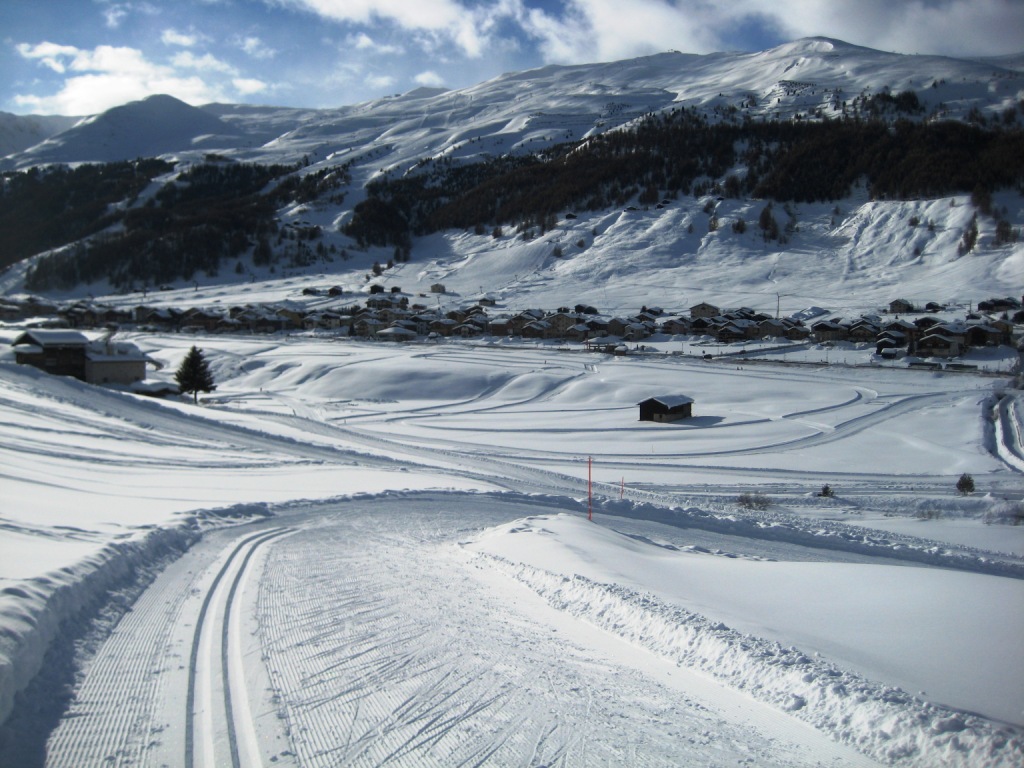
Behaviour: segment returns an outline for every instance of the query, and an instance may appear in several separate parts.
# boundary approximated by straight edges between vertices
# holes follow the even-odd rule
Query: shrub
[[[739,506],[745,509],[764,511],[768,509],[770,505],[770,501],[767,496],[759,492],[744,492],[738,497],[737,502]]]
[[[967,473],[963,473],[958,480],[956,484],[956,490],[961,494],[967,496],[975,491],[975,483],[973,477]]]
[[[834,490],[827,483],[822,486],[819,496],[823,497],[830,498],[834,497]]]

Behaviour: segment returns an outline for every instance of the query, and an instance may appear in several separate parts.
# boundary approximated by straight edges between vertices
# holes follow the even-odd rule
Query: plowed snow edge
[[[65,679],[43,681],[40,692],[32,693],[30,689],[46,671],[44,664],[48,652],[59,642],[76,642],[102,619],[104,637],[113,628],[117,620],[167,563],[181,556],[202,535],[203,529],[225,518],[247,518],[268,513],[263,505],[242,505],[231,509],[206,512],[184,519],[177,525],[153,529],[130,539],[109,543],[93,555],[72,566],[11,585],[0,591],[0,692],[0,756],[9,746],[12,715],[16,708],[36,713],[42,708],[53,708],[54,689],[66,687],[71,681]],[[25,701],[26,696],[43,699]]]
[[[897,688],[876,683],[780,643],[742,633],[684,609],[618,585],[599,583],[578,575],[570,578],[479,552],[478,556],[509,576],[527,586],[555,607],[684,667],[700,670],[728,685],[787,712],[874,759],[888,764],[918,768],[942,765],[951,768],[1014,768],[1024,764],[1024,735],[1015,729],[972,715],[943,708],[920,700]]]

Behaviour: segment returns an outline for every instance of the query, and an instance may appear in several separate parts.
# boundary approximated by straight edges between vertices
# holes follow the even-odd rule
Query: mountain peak
[[[56,162],[81,161],[105,162],[163,155],[201,146],[212,148],[228,148],[238,143],[240,138],[236,131],[218,117],[167,94],[158,94],[115,107],[91,117],[12,158],[18,167]]]

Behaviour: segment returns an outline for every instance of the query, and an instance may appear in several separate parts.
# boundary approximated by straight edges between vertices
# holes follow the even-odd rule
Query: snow
[[[720,346],[695,337],[655,336],[623,358],[584,352],[578,345],[485,340],[377,345],[328,333],[260,336],[119,332],[159,366],[150,380],[166,383],[193,343],[205,351],[218,386],[195,406],[188,397],[159,400],[92,386],[15,365],[10,345],[25,327],[0,326],[0,762],[13,765],[183,764],[183,754],[225,765],[231,743],[244,758],[283,765],[520,764],[1017,766],[1024,762],[1024,676],[1016,654],[1023,628],[1024,527],[1005,524],[1024,496],[1023,396],[1011,379],[1021,362],[1011,347],[971,351],[978,372],[921,371],[875,360],[869,345],[762,342]],[[679,200],[664,209],[583,213],[533,241],[450,232],[416,240],[413,260],[385,272],[385,282],[449,308],[489,293],[501,311],[589,303],[612,315],[656,303],[680,313],[700,301],[817,318],[879,313],[896,297],[951,302],[953,320],[979,299],[1024,292],[1024,244],[955,253],[973,210],[967,197],[871,202],[861,189],[846,201],[793,207],[801,229],[785,246],[706,227],[702,200]],[[1007,73],[988,92],[993,65],[884,54],[817,37],[758,54],[660,55],[628,62],[511,74],[457,93],[432,90],[329,111],[211,105],[158,137],[185,160],[199,157],[187,126],[217,122],[254,141],[226,152],[237,159],[291,161],[309,154],[314,169],[358,155],[357,184],[388,167],[400,171],[429,155],[461,157],[549,144],[678,105],[727,106],[741,87],[770,100],[783,79],[818,84],[786,97],[785,109],[806,111],[840,83],[850,93],[944,84],[932,95],[955,111],[996,108],[1020,82]],[[238,303],[292,301],[323,308],[346,306],[365,291],[364,272],[389,254],[371,249],[299,274],[212,277],[146,298],[153,306],[224,308]],[[693,418],[669,424],[639,423],[636,403],[669,394],[693,398]],[[345,212],[311,205],[281,215],[324,225],[331,243],[351,247],[335,230]],[[43,146],[47,152],[96,150],[86,128],[113,124],[109,115]],[[721,219],[755,219],[764,201],[714,199]],[[158,100],[118,112],[119,131],[174,105]],[[1024,223],[1020,194],[999,193],[996,201],[1016,227]],[[140,294],[110,296],[91,285],[99,300],[123,307],[142,303]],[[24,266],[0,275],[0,291],[18,293]],[[954,483],[966,471],[979,491],[961,498]],[[342,284],[337,300],[301,291]],[[906,222],[935,220],[934,233]]]
[[[1024,573],[1024,528],[984,524],[984,513],[1023,485],[995,448],[985,427],[995,379],[882,369],[712,365],[682,356],[583,359],[578,352],[462,345],[400,346],[294,337],[283,343],[261,338],[126,335],[165,367],[154,375],[168,379],[193,342],[203,347],[219,385],[195,407],[187,399],[158,401],[0,363],[3,485],[3,652],[18,667],[43,661],[26,643],[54,644],[59,620],[78,622],[89,592],[55,606],[58,585],[109,572],[120,542],[130,543],[135,557],[165,556],[156,533],[177,530],[190,542],[199,532],[269,515],[330,540],[342,499],[366,506],[370,532],[376,503],[431,516],[433,523],[389,534],[387,540],[427,559],[422,541],[459,542],[497,594],[527,586],[584,636],[606,632],[662,661],[639,665],[610,658],[610,668],[678,684],[709,706],[724,707],[733,688],[882,763],[899,757],[906,765],[959,764],[953,738],[996,766],[1019,758],[1024,682],[1012,662]],[[637,422],[636,402],[680,385],[694,398],[695,419],[665,426]],[[587,456],[592,456],[599,513],[588,523],[577,499],[586,494]],[[959,500],[952,487],[960,472],[970,471],[986,495]],[[517,516],[475,519],[468,510],[515,500]],[[738,493],[765,492],[771,511],[745,511],[735,504]],[[680,677],[667,678],[671,669],[697,671],[714,679],[713,695]],[[428,622],[427,604],[388,592],[409,616]],[[319,707],[289,714],[316,729]],[[54,614],[43,637],[24,619]],[[289,691],[299,682],[271,674],[271,688]],[[838,498],[813,500],[825,481],[835,486]],[[791,727],[774,722],[765,732],[792,737]],[[493,616],[501,623],[520,620],[510,607]],[[250,592],[264,583],[254,571],[243,581]],[[300,576],[288,576],[285,592],[303,589]],[[830,693],[837,673],[849,695]],[[288,547],[284,540],[264,545],[271,555]],[[808,663],[776,665],[796,653]],[[28,681],[6,679],[7,692]],[[577,586],[563,594],[565,577]]]

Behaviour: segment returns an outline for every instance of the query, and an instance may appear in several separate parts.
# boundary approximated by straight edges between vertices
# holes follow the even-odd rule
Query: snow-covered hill
[[[196,148],[229,148],[245,141],[244,137],[235,133],[215,116],[170,96],[158,95],[111,109],[81,121],[70,128],[18,154],[16,164],[20,167],[53,163],[104,162],[155,156]]]
[[[0,112],[0,157],[19,152],[34,146],[45,140],[74,126],[80,119],[80,117],[52,115],[54,116],[28,115],[23,116]]]
[[[426,159],[476,160],[505,154],[531,152],[612,129],[653,112],[695,107],[712,120],[827,118],[864,112],[872,95],[913,91],[923,108],[913,119],[982,117],[1024,119],[1015,108],[1024,93],[1024,73],[994,62],[885,53],[825,38],[807,38],[761,52],[696,55],[670,52],[613,63],[549,67],[507,74],[461,90],[422,89],[361,104],[321,110],[218,104],[195,108],[164,96],[115,108],[6,161],[9,167],[160,154],[195,163],[210,151],[242,161],[309,163],[309,172],[345,164],[352,177],[342,205],[318,202],[280,210],[282,225],[320,225],[325,244],[344,254],[305,269],[283,270],[293,281],[268,291],[276,298],[297,296],[304,285],[341,284],[352,290],[366,290],[366,274],[374,262],[388,263],[391,249],[360,249],[338,231],[364,196],[363,185],[387,172],[393,177],[416,171]],[[801,205],[777,213],[780,225],[791,227],[787,244],[765,242],[752,226],[742,235],[728,226],[738,219],[755,222],[766,201],[749,199],[683,198],[662,209],[612,210],[562,219],[554,230],[526,242],[508,230],[502,238],[451,231],[415,241],[411,261],[385,273],[382,282],[420,293],[439,280],[461,297],[494,292],[512,306],[553,306],[579,300],[608,310],[652,302],[672,306],[703,298],[729,305],[782,306],[793,311],[813,303],[831,307],[872,307],[901,295],[928,300],[975,300],[992,295],[1019,295],[1024,289],[1024,247],[1019,243],[992,247],[996,217],[978,217],[979,245],[964,258],[958,247],[975,211],[967,194],[935,200],[871,201],[862,188],[835,204]],[[218,285],[216,295],[252,293],[252,282],[281,279],[244,256],[234,268],[196,278],[203,286]],[[996,212],[1018,230],[1024,225],[1024,202],[1018,193],[997,193]],[[23,290],[24,265],[0,278],[0,291]],[[81,288],[97,296],[108,291],[101,284]],[[709,206],[720,227],[711,232]]]

